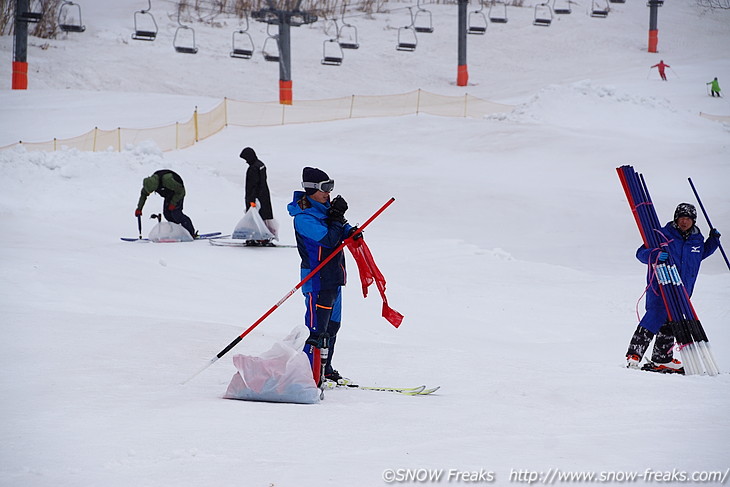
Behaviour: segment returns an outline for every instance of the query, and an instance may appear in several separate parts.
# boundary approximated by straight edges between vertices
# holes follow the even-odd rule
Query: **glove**
[[[344,215],[348,208],[347,201],[339,195],[331,201],[329,210],[328,211],[328,219],[333,222],[339,222],[343,224],[346,223],[346,218],[345,220]]]
[[[176,205],[172,203],[170,205],[169,203],[168,210],[170,211],[174,211],[176,209]]]
[[[348,238],[351,236],[353,236],[353,241],[356,241],[364,237],[362,232],[356,233],[358,231],[358,227],[356,226],[352,228],[352,229],[348,236]]]
[[[135,213],[135,217],[140,217],[142,214],[142,210],[140,209],[136,209],[134,215]]]
[[[659,263],[663,263],[667,261],[669,256],[668,252],[662,251],[659,254],[657,259]]]
[[[325,333],[318,334],[310,333],[309,338],[304,342],[308,345],[312,345],[316,348],[322,349],[325,348],[329,348],[330,337],[328,333],[324,332]]]
[[[710,230],[709,236],[712,237],[719,239],[721,235],[721,233],[716,229],[714,228]]]

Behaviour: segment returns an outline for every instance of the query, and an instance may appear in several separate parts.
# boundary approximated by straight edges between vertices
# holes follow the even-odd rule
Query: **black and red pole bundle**
[[[707,336],[690,301],[689,295],[683,284],[676,265],[670,253],[667,261],[650,263],[659,286],[671,326],[684,360],[685,372],[688,375],[703,373],[703,368],[710,375],[717,375],[719,370],[711,352]],[[617,172],[646,248],[651,249],[661,249],[667,247],[669,240],[664,235],[643,176],[635,172],[632,166],[625,165],[617,168]]]
[[[183,384],[187,383],[206,369],[227,353],[277,309],[290,297],[325,266],[331,259],[342,251],[346,245],[352,241],[354,236],[363,232],[363,230],[395,201],[395,198],[391,198],[363,224],[358,226],[356,231],[352,235],[346,239],[315,268],[294,287],[284,295],[285,296],[270,308],[257,320],[223,349],[204,366],[184,382]]]

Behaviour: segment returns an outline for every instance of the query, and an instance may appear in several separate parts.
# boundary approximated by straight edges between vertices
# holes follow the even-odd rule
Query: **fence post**
[[[226,127],[228,126],[227,111],[227,102],[228,98],[226,97],[224,97],[224,102],[223,100],[224,106],[224,126]]]
[[[193,113],[194,127],[194,142],[198,142],[199,141],[198,122],[198,108],[199,107],[195,106],[194,115]]]
[[[353,94],[351,98],[351,102],[349,114],[349,118],[351,119],[352,117],[354,106],[355,95]]]

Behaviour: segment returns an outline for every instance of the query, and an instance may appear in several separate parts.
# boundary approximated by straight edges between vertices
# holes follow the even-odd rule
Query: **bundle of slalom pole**
[[[690,301],[690,297],[682,281],[677,267],[672,258],[668,251],[669,258],[664,262],[650,263],[660,288],[662,298],[666,308],[670,325],[682,357],[686,376],[706,373],[712,376],[719,374],[719,369],[711,351],[707,336]],[[635,172],[632,166],[625,165],[616,169],[646,248],[651,249],[661,249],[667,246],[669,240],[661,231],[662,227],[657,216],[643,176]]]

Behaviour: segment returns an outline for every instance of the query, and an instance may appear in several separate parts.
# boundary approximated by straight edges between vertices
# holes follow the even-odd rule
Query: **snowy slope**
[[[396,27],[405,22],[403,4],[388,5],[390,12],[356,19],[362,44],[337,68],[319,65],[324,34],[320,23],[294,31],[294,100],[405,92],[419,88],[447,95],[471,95],[517,106],[513,112],[480,120],[416,116],[259,128],[229,128],[189,149],[164,154],[149,142],[118,153],[0,151],[0,220],[6,233],[0,245],[1,367],[0,486],[200,486],[233,484],[251,486],[382,486],[388,468],[495,472],[495,485],[510,485],[512,472],[560,470],[564,472],[727,471],[729,378],[660,376],[623,369],[623,356],[635,323],[646,269],[633,258],[640,239],[614,169],[630,163],[645,175],[661,220],[669,220],[677,202],[695,200],[685,178],[693,179],[716,227],[730,235],[730,129],[697,116],[701,112],[730,115],[728,100],[707,97],[704,82],[730,80],[730,58],[716,51],[730,40],[729,11],[706,11],[692,2],[667,3],[660,12],[660,54],[646,53],[648,10],[643,2],[628,1],[602,20],[588,17],[585,2],[547,29],[531,26],[532,8],[510,9],[510,21],[469,39],[470,86],[456,87],[455,5],[433,5],[435,34],[421,36],[416,53],[395,51]],[[281,223],[283,243],[294,238],[285,209],[305,164],[326,169],[350,204],[349,221],[361,222],[393,195],[397,201],[366,231],[366,238],[388,282],[388,301],[407,318],[397,331],[381,318],[377,294],[363,300],[355,274],[345,291],[345,314],[334,366],[365,385],[442,385],[436,396],[406,397],[379,392],[336,390],[315,406],[221,400],[233,372],[232,353],[259,354],[284,337],[303,317],[301,298],[297,293],[226,357],[184,386],[180,385],[297,284],[299,263],[295,250],[219,248],[203,242],[176,245],[124,243],[117,237],[137,235],[133,214],[142,178],[164,166],[180,172],[187,185],[186,211],[201,231],[231,231],[243,212],[244,167],[237,153],[250,144],[268,166],[275,216]],[[155,2],[161,37],[152,44],[130,41],[132,12],[141,1],[84,2],[85,33],[56,40],[31,39],[29,91],[10,91],[10,61],[0,65],[0,145],[74,136],[95,127],[153,127],[187,119],[195,106],[204,111],[226,97],[256,101],[277,100],[278,69],[258,56],[248,61],[228,59],[233,18],[222,29],[196,24],[200,52],[195,56],[176,55],[170,45],[176,22],[163,14],[173,3]],[[693,300],[723,371],[730,369],[730,273],[718,252],[704,262]],[[665,84],[650,67],[661,59],[673,67]],[[264,27],[251,23],[258,50],[264,39]],[[1,37],[0,48],[10,59],[13,39]],[[144,213],[157,210],[160,199],[150,198]]]

